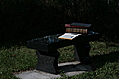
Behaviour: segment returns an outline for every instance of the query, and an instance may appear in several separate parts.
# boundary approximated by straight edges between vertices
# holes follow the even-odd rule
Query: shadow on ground
[[[108,54],[100,55],[94,56],[93,55],[92,60],[97,68],[101,68],[103,66],[107,63],[112,63],[118,61],[119,61],[119,51],[114,51],[116,52],[111,52]]]

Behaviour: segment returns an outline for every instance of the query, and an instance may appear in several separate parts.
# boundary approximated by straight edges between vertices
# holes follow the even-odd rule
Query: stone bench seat
[[[36,53],[36,54],[38,58],[38,63],[36,67],[36,70],[42,71],[50,73],[57,74],[58,72],[58,60],[60,53],[56,50],[59,48],[71,45],[74,45],[74,55],[77,61],[80,61],[82,63],[88,62],[90,61],[89,57],[89,53],[90,49],[91,48],[89,43],[90,41],[94,41],[99,39],[99,34],[95,32],[91,31],[87,34],[81,35],[77,37],[72,40],[60,39],[58,37],[63,34],[61,33],[62,34],[58,34],[50,35],[38,38],[27,41],[27,46],[28,48],[37,50]]]

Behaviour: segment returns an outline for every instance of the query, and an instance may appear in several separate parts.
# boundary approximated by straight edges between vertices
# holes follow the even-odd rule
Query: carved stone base
[[[56,50],[52,51],[51,53],[51,51],[47,52],[40,51],[36,51],[36,54],[38,58],[38,63],[36,67],[36,70],[42,71],[54,74],[58,74],[58,69],[59,71],[58,64],[59,52]],[[87,64],[91,62],[89,55],[90,48],[91,48],[89,43],[80,43],[78,44],[79,43],[75,44],[75,48],[74,46],[75,50],[74,55],[77,61],[80,61],[82,63]]]
[[[82,63],[86,64],[91,63],[91,58],[90,60],[89,52],[91,48],[90,44],[88,43],[78,43],[73,46],[75,46],[74,49],[74,56],[76,59],[76,60],[81,62]]]
[[[45,54],[41,54],[45,52],[42,52],[42,51],[36,51],[36,54],[38,58],[38,63],[36,67],[36,70],[39,70],[40,71],[48,72],[48,73],[57,74],[58,73],[58,58],[59,58],[59,54],[58,51],[52,52],[51,53],[54,53],[54,54],[52,54],[52,56],[51,55],[50,56]],[[50,53],[50,52],[47,52],[47,53]],[[45,53],[46,53],[46,52]]]

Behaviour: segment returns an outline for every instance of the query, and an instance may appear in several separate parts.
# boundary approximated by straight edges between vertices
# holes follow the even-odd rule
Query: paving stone
[[[89,65],[83,65],[79,63],[81,62],[76,62],[78,61],[74,62],[70,62],[62,63],[58,64],[58,65],[62,71],[63,71],[66,76],[72,76],[87,72],[87,71],[91,71],[91,66]],[[30,70],[32,71],[27,71],[19,73],[20,74],[15,74],[15,76],[20,78],[21,79],[50,79],[63,77],[59,74],[57,75],[48,73],[35,70]]]
[[[48,73],[35,70],[31,70],[33,71],[28,71],[17,74],[15,76],[20,78],[23,79],[47,79],[56,78],[60,78],[61,76],[60,75],[56,75]]]

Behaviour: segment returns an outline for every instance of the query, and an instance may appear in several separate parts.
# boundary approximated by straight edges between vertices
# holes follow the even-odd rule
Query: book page
[[[83,34],[71,33],[66,33],[62,35],[57,38],[64,39],[66,39],[71,40],[80,35],[81,35]]]

